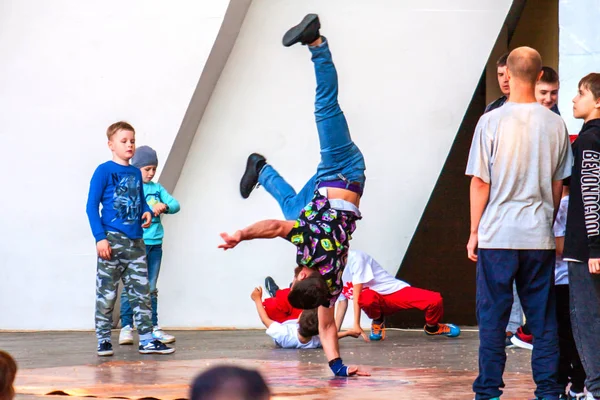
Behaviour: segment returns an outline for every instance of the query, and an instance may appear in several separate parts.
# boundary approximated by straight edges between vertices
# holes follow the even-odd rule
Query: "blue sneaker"
[[[278,286],[275,282],[273,278],[269,276],[268,275],[265,279],[265,288],[272,298],[276,297],[276,293],[279,289],[280,290]]]
[[[97,351],[98,356],[112,356],[113,354],[113,350],[111,342],[109,340],[105,340],[98,344]]]
[[[176,351],[175,349],[167,346],[158,340],[155,339],[145,345],[139,344],[139,353],[144,354],[170,354]]]
[[[384,320],[381,324],[378,324],[373,321],[372,323],[371,332],[369,337],[371,341],[380,341],[385,339],[385,324]]]
[[[424,329],[425,333],[432,336],[436,335],[440,335],[450,337],[456,337],[460,335],[460,329],[458,326],[451,324],[447,324],[439,323],[438,326],[438,330],[435,332],[431,332],[426,329]]]

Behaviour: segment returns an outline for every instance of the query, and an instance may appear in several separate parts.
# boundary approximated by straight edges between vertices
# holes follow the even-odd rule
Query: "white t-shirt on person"
[[[561,199],[560,205],[553,228],[555,237],[564,237],[566,232],[566,225],[569,196],[567,195]],[[565,285],[569,283],[568,278],[568,263],[561,257],[556,256],[555,273],[555,285]]]
[[[410,285],[403,281],[397,279],[391,275],[369,255],[361,251],[349,250],[347,263],[342,276],[344,286],[342,292],[338,300],[352,299],[354,284],[363,284],[363,289],[368,288],[380,294],[385,295],[394,293]]]
[[[313,349],[321,347],[321,343],[318,336],[314,336],[306,343],[301,343],[298,337],[298,331],[299,325],[297,319],[292,319],[282,322],[284,323],[273,322],[266,331],[266,334],[272,338],[277,346],[287,349]]]
[[[466,170],[466,175],[477,177],[490,185],[489,199],[480,221],[478,233],[479,249],[525,249],[532,250],[555,249],[555,240],[552,229],[554,208],[552,190],[552,182],[561,180],[571,175],[572,155],[569,137],[564,122],[561,117],[538,103],[515,103],[509,101],[501,107],[483,115],[478,122],[473,138]]]

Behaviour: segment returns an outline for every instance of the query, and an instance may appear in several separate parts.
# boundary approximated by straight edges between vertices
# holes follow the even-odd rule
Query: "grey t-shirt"
[[[485,182],[490,184],[490,195],[480,223],[478,232],[479,248],[498,249],[555,249],[555,242],[552,227],[554,207],[552,193],[552,182],[571,176],[572,156],[568,134],[564,122],[560,116],[537,103],[519,103],[507,102],[504,106],[483,115],[478,122],[473,139],[466,171],[466,175],[478,177]]]

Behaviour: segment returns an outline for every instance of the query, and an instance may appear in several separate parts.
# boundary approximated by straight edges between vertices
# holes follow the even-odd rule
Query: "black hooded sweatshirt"
[[[574,163],[570,183],[570,195],[567,216],[567,220],[563,258],[574,260],[587,263],[590,258],[600,258],[600,119],[589,120],[584,124],[581,131],[573,144]]]

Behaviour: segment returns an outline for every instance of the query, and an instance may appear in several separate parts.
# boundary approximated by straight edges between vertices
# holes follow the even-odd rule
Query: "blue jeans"
[[[589,273],[588,263],[569,262],[568,271],[569,275],[571,323],[576,346],[587,377],[585,383],[587,390],[593,394],[595,399],[600,399],[600,337],[598,333],[600,329],[600,275]]]
[[[502,377],[506,363],[505,332],[513,300],[513,281],[515,281],[524,311],[534,339],[532,357],[533,377],[537,387],[534,395],[550,400],[556,400],[561,392],[558,382],[559,351],[554,280],[555,250],[525,250],[479,249],[478,253],[476,287],[477,287],[476,308],[480,336],[479,359],[479,375],[472,386],[478,400],[499,397],[503,392],[499,389],[505,386]]]
[[[162,244],[156,245],[146,245],[146,249],[148,273],[148,277],[150,289],[152,312],[152,326],[158,326],[157,307],[157,282],[161,264],[162,256]],[[133,327],[133,313],[125,290],[123,290],[121,294],[121,306],[120,311],[121,325],[122,327],[129,326]]]
[[[364,172],[366,168],[362,153],[351,138],[347,122],[338,102],[338,81],[337,72],[333,63],[327,40],[323,38],[323,43],[319,46],[309,47],[314,65],[317,84],[315,102],[315,117],[319,137],[321,158],[316,174],[308,180],[301,191],[297,193],[279,174],[272,166],[266,165],[260,173],[258,181],[278,202],[286,219],[295,220],[304,206],[309,203],[313,196],[318,183],[322,181],[341,180],[356,183],[364,188],[366,178]],[[301,157],[298,162],[302,162]]]

